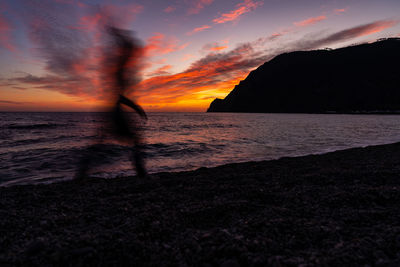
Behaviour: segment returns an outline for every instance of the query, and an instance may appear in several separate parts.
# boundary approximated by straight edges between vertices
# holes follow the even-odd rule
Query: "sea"
[[[133,113],[129,114],[142,137],[142,144],[146,167],[149,173],[186,171],[204,167],[212,167],[229,163],[270,160],[280,158],[322,153],[355,147],[392,143],[400,141],[400,115],[356,115],[318,114],[270,114],[226,113],[149,113],[147,122],[139,120]],[[135,148],[128,142],[123,142],[113,136],[104,134],[109,118],[103,113],[63,113],[57,112],[51,113],[5,112],[0,114],[0,186],[6,186],[22,184],[45,183],[73,179],[83,155],[90,154],[94,159],[88,174],[93,177],[110,178],[136,175],[131,159],[132,152]]]

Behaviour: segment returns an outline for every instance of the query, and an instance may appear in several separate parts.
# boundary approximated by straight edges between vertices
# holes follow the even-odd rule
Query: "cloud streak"
[[[255,9],[263,4],[263,2],[259,1],[248,0],[244,0],[244,2],[237,4],[235,9],[227,13],[223,13],[220,17],[214,19],[213,22],[217,24],[220,24],[228,22],[237,20],[242,15],[251,11]]]
[[[0,46],[1,46],[7,49],[12,52],[16,52],[16,48],[13,44],[11,40],[11,32],[12,28],[11,24],[5,17],[0,14]]]
[[[348,11],[348,8],[343,8],[341,9],[334,9],[334,13],[337,15],[344,13]]]
[[[205,31],[203,30],[209,29],[212,27],[208,25],[204,25],[200,27],[198,27],[187,33],[188,36],[189,34],[189,36],[194,34],[198,32]]]
[[[179,44],[179,40],[174,37],[168,37],[161,33],[155,33],[154,35],[148,38],[145,47],[144,46],[145,54],[148,56],[160,55],[164,55],[172,52],[184,49],[188,44],[188,43],[183,44]]]
[[[237,4],[235,9],[227,13],[224,13],[217,18],[213,19],[212,23],[217,24],[222,24],[227,22],[239,20],[240,16],[255,9],[263,4],[263,1],[244,0],[244,2]],[[205,25],[198,27],[187,33],[189,36],[202,31],[212,28],[212,26],[208,25]]]
[[[0,103],[6,104],[19,105],[29,103],[27,102],[20,102],[12,101],[0,100]]]
[[[203,9],[208,5],[212,4],[214,0],[195,0],[192,5],[188,10],[188,15],[198,14]]]
[[[226,45],[227,42],[224,43],[226,44],[222,44],[218,43],[219,42],[215,42],[213,43],[207,44],[202,47],[202,51],[215,52],[224,50],[228,48],[228,46]]]
[[[325,15],[323,15],[316,17],[312,17],[298,22],[294,22],[294,25],[298,27],[303,27],[315,24],[318,22],[328,19],[327,18]]]
[[[172,68],[172,65],[165,65],[161,67],[160,67],[154,71],[149,73],[149,74],[146,75],[148,76],[153,76],[166,75],[170,74],[169,70]]]
[[[165,13],[171,13],[175,11],[176,9],[176,7],[170,6],[169,6],[163,10]]]
[[[317,40],[305,40],[301,42],[305,47],[316,48],[341,42],[350,40],[356,38],[377,33],[394,26],[400,23],[396,20],[381,20],[351,28],[341,31],[332,34]]]
[[[72,27],[72,28],[90,31],[94,31],[102,25],[106,24],[111,17],[115,25],[129,25],[135,20],[137,15],[143,12],[144,6],[132,3],[131,4],[117,5],[103,5],[98,8],[94,8],[90,10],[90,14],[82,16],[79,20],[78,25]],[[116,13],[119,16],[115,16]]]

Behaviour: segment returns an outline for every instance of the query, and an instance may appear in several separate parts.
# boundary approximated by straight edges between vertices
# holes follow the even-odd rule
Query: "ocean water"
[[[250,114],[228,113],[149,113],[147,122],[139,125],[142,130],[146,165],[149,173],[191,170],[201,167],[210,167],[229,163],[275,159],[288,156],[295,156],[321,153],[354,147],[391,143],[400,141],[400,115],[333,115],[287,114]],[[29,183],[39,183],[70,179],[74,176],[79,161],[83,154],[89,152],[88,148],[97,143],[105,120],[104,114],[96,113],[0,113],[0,186]],[[108,136],[102,144],[96,145],[99,152],[93,155],[96,163],[90,171],[90,176],[108,178],[131,175],[136,175],[129,157],[133,148]]]

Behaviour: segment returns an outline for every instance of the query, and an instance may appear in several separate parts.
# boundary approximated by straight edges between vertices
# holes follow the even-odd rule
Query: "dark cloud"
[[[25,0],[25,7],[26,21],[30,31],[30,37],[36,45],[38,53],[45,61],[47,70],[54,74],[61,75],[77,75],[73,64],[84,61],[87,54],[85,52],[89,44],[88,39],[83,32],[78,30],[73,27],[77,22],[79,17],[76,7],[63,3],[57,3],[53,1],[45,0]]]
[[[13,27],[10,22],[4,15],[0,13],[0,47],[3,47],[7,49],[12,52],[13,52],[17,51],[16,47],[13,42],[12,39],[12,34],[11,34]]]
[[[13,89],[22,90],[26,90],[27,88],[22,87],[18,86],[12,86]]]
[[[12,101],[0,100],[0,103],[7,104],[14,104],[18,105],[21,104],[25,104],[29,102],[20,102]]]
[[[304,38],[301,40],[292,44],[293,48],[299,50],[320,48],[326,46],[350,40],[355,38],[372,34],[380,32],[386,29],[395,26],[400,22],[397,20],[381,20],[370,23],[354,27],[331,34],[321,38]]]
[[[16,84],[10,80],[8,79],[2,79],[4,78],[0,79],[0,87],[8,87],[15,86]]]
[[[83,11],[76,5],[72,5],[67,1],[56,2],[52,0],[23,0],[25,4],[25,22],[29,29],[29,35],[36,47],[37,54],[45,63],[45,68],[48,74],[40,77],[31,75],[27,75],[9,80],[28,85],[32,88],[37,88],[57,91],[65,94],[79,96],[86,96],[99,99],[104,98],[107,83],[101,75],[108,67],[104,54],[108,55],[113,44],[111,40],[106,39],[104,24],[111,21],[111,11],[93,7],[87,8]],[[125,11],[139,12],[140,8],[136,5],[127,5]],[[119,16],[126,16],[126,12]]]
[[[30,74],[27,74],[26,76],[9,79],[9,81],[31,84],[32,85],[39,84],[37,85],[46,84],[57,84],[63,82],[77,82],[81,80],[71,77],[66,78],[58,76],[50,75],[43,77],[34,76]]]
[[[84,80],[78,77],[72,76],[48,75],[40,77],[29,74],[25,75],[25,76],[7,79],[9,83],[14,85],[19,83],[25,87],[19,86],[14,86],[11,88],[20,89],[26,89],[25,86],[28,88],[41,89],[49,90],[53,91],[57,91],[64,94],[75,96],[88,96],[88,88],[94,88],[90,80]]]

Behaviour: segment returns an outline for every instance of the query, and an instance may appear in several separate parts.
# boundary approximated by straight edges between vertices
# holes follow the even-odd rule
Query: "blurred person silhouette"
[[[142,147],[142,137],[135,117],[127,114],[123,109],[122,105],[132,108],[142,119],[147,120],[146,112],[136,103],[124,96],[127,89],[131,87],[132,79],[136,78],[136,73],[135,64],[140,56],[142,48],[138,41],[133,38],[130,31],[117,28],[113,26],[106,26],[106,33],[111,39],[112,43],[111,50],[107,52],[107,58],[105,62],[104,71],[106,83],[110,85],[114,105],[104,118],[107,124],[99,135],[99,143],[103,143],[105,135],[109,134],[117,140],[132,146],[131,159],[134,166],[139,177],[145,177],[147,174],[144,163]],[[86,152],[79,166],[74,178],[80,179],[85,177],[94,158]]]

